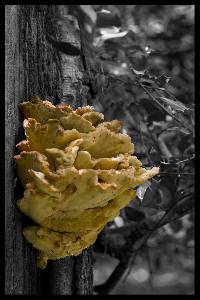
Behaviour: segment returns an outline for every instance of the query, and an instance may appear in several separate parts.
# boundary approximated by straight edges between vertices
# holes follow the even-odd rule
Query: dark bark
[[[86,105],[86,97],[88,93],[88,86],[84,84],[84,68],[81,56],[70,56],[61,52],[51,43],[47,40],[47,36],[51,36],[56,40],[73,44],[77,48],[81,48],[80,39],[78,31],[70,32],[66,27],[64,23],[55,21],[65,14],[65,7],[61,5],[5,5],[6,25],[6,100],[5,104],[6,114],[6,137],[5,156],[6,185],[5,190],[6,194],[5,209],[5,294],[92,294],[92,277],[91,250],[85,251],[78,257],[68,257],[62,260],[49,262],[47,269],[43,271],[36,268],[36,250],[22,238],[22,228],[32,222],[20,213],[15,204],[18,197],[24,192],[16,178],[13,156],[16,152],[15,145],[24,138],[21,115],[18,109],[18,104],[27,100],[30,96],[37,95],[55,103],[60,99],[75,106]],[[74,19],[74,28],[78,25]]]

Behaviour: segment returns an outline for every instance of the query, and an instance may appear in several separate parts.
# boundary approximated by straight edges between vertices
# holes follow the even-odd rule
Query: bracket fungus
[[[148,170],[142,167],[142,163],[133,155],[134,147],[129,136],[119,132],[123,122],[116,120],[109,122],[104,122],[104,117],[102,113],[94,111],[93,107],[87,106],[73,110],[69,105],[60,105],[56,107],[49,102],[33,97],[33,101],[20,103],[20,108],[25,119],[23,123],[27,139],[17,144],[20,154],[14,157],[16,162],[18,175],[25,189],[23,197],[17,201],[18,208],[35,222],[37,226],[28,226],[23,231],[24,236],[39,252],[37,263],[38,268],[45,268],[48,259],[57,259],[80,254],[83,250],[94,243],[99,233],[104,227],[106,223],[114,219],[119,213],[121,208],[125,207],[136,195],[136,187],[159,173],[159,168],[155,167]]]

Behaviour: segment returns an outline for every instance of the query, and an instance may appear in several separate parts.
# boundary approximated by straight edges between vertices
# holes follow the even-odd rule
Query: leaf
[[[115,224],[119,227],[122,227],[124,224],[123,218],[119,216],[118,216],[117,217],[116,216],[114,220]]]
[[[141,206],[144,210],[144,208],[150,209],[150,208],[154,210],[160,210],[161,208],[161,204],[162,200],[160,196],[159,189],[160,191],[160,185],[161,183],[156,180],[151,179],[153,180],[151,180],[151,185],[150,185],[148,190],[146,190],[145,195],[144,193],[143,198]]]
[[[95,11],[94,10],[91,5],[80,5],[80,7],[83,11],[83,12],[89,16],[93,23],[95,23],[97,19],[97,15]]]
[[[154,83],[154,81],[150,79],[140,79],[140,83],[141,82],[145,84],[147,83],[152,84]]]
[[[188,108],[179,101],[175,101],[171,99],[164,97],[160,97],[160,99],[164,101],[166,104],[170,105],[173,109],[184,112],[185,110],[189,110],[189,108]]]
[[[113,26],[109,28],[101,28],[99,31],[102,35],[106,34],[110,34],[108,33],[112,34],[116,34],[120,32],[119,28],[118,28],[114,26]]]
[[[143,200],[145,194],[147,189],[151,186],[151,182],[149,181],[146,182],[138,187],[137,190],[137,194],[136,192],[137,197],[141,200]]]
[[[152,88],[155,87],[155,83],[154,80],[150,79],[142,79],[142,77],[139,81],[144,85],[152,87]]]
[[[121,35],[122,32],[120,32],[119,28],[115,27],[110,27],[112,28],[107,28],[103,29],[103,27],[100,31],[101,33],[117,34],[117,36],[112,38],[113,39],[108,39],[103,42],[104,44],[103,46],[105,51],[113,51],[117,53],[120,49],[127,52],[130,50],[131,52],[134,48],[134,50],[141,50],[141,48],[138,49],[139,46],[135,44],[134,36],[132,32],[128,31],[127,34],[123,35],[123,36],[119,36],[119,34]],[[130,46],[131,44],[131,48]]]
[[[179,133],[180,131],[183,132],[185,134],[190,134],[190,132],[187,128],[179,127],[174,126],[174,127],[167,128],[166,131],[172,131],[177,130]]]
[[[145,74],[145,70],[141,70],[139,71],[133,68],[132,67],[133,72],[137,75],[144,75]]]
[[[183,114],[183,111],[174,110],[171,106],[172,105],[167,104],[166,101],[160,102],[155,96],[153,99],[155,103],[156,106],[159,106],[170,115],[177,121],[183,125],[181,126],[183,126],[194,135],[194,126],[191,121],[189,121],[187,117]],[[192,113],[191,112],[191,111],[188,107],[186,112]]]
[[[47,34],[46,37],[47,41],[53,45],[57,50],[62,52],[63,53],[68,54],[66,55],[76,56],[80,55],[80,50],[76,47],[67,42],[61,42],[56,40],[52,38],[51,37],[51,36]]]
[[[121,25],[121,21],[119,17],[115,14],[112,14],[114,13],[108,11],[102,10],[97,13],[97,17],[96,26],[98,28],[106,28],[114,26],[116,27],[120,27]]]
[[[191,122],[191,118],[190,121],[182,112],[178,111],[176,113],[176,117],[182,124],[185,128],[191,135],[191,132],[194,136],[194,124],[195,123]],[[189,109],[187,112],[191,113],[191,112]]]
[[[117,32],[117,31],[116,27],[112,27],[114,28],[105,28],[100,30],[101,35],[94,38],[94,43],[93,41],[94,46],[98,47],[103,46],[101,45],[105,42],[104,41],[111,39],[124,37],[127,33],[129,31]]]

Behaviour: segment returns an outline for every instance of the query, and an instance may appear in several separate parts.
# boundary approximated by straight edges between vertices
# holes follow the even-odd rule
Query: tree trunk
[[[13,158],[15,151],[15,145],[24,138],[22,123],[22,118],[18,109],[18,103],[28,100],[30,96],[36,95],[56,103],[59,99],[75,107],[88,104],[86,100],[89,96],[89,86],[84,84],[86,71],[82,59],[82,54],[78,56],[69,56],[60,51],[51,40],[71,43],[81,50],[81,44],[77,22],[74,18],[72,21],[74,30],[69,29],[63,20],[66,15],[65,6],[61,5],[5,5],[6,25],[6,104],[6,154],[5,161],[6,183],[5,220],[5,291],[5,295],[20,294],[38,295],[47,294],[56,294],[60,295],[73,294],[92,294],[92,250],[88,249],[77,257],[70,257],[57,261],[49,261],[47,268],[43,271],[36,268],[36,250],[28,243],[24,239],[22,235],[22,228],[31,222],[30,220],[20,213],[16,206],[16,199],[22,196],[23,191],[17,178]]]

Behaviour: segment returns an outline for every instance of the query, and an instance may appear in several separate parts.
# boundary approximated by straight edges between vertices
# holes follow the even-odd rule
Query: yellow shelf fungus
[[[142,168],[142,164],[133,154],[134,146],[129,135],[119,133],[123,122],[116,120],[105,122],[103,114],[94,111],[93,107],[87,106],[73,110],[69,105],[60,105],[56,107],[47,101],[43,101],[36,96],[32,102],[25,102],[19,105],[25,119],[23,123],[27,139],[19,143],[17,147],[20,151],[20,155],[15,155],[18,175],[25,189],[23,198],[17,201],[17,205],[20,210],[38,224],[38,226],[29,226],[24,229],[23,233],[25,237],[39,252],[37,263],[38,268],[45,268],[48,259],[58,259],[68,256],[77,255],[94,243],[99,233],[104,227],[106,223],[114,219],[119,213],[121,208],[125,207],[136,195],[135,188],[159,173],[159,168],[155,167],[149,170]]]

